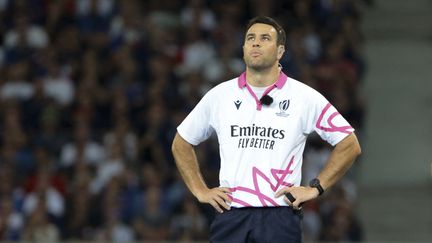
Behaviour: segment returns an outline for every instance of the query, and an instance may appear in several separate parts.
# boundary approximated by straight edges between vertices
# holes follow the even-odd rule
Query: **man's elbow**
[[[354,138],[352,142],[351,143],[352,152],[354,156],[354,157],[358,157],[362,152],[362,150],[358,140],[356,136],[354,134]]]
[[[357,158],[359,155],[361,155],[362,151],[361,147],[358,141],[357,141],[354,146],[354,153]]]

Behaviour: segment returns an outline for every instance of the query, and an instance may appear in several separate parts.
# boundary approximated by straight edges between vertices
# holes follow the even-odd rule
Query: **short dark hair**
[[[270,25],[275,28],[275,29],[277,32],[277,45],[285,45],[286,41],[286,34],[284,30],[275,20],[270,17],[266,16],[259,16],[255,17],[249,21],[246,30],[246,34],[252,25],[253,25],[258,23]]]

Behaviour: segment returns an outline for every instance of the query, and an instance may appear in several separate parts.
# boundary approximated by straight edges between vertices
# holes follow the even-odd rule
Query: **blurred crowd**
[[[214,214],[211,207],[199,204],[188,191],[177,172],[170,150],[171,142],[177,126],[210,88],[221,82],[238,76],[245,68],[242,58],[242,46],[247,21],[257,15],[268,15],[279,21],[288,33],[286,51],[281,63],[284,73],[321,91],[347,119],[361,137],[366,108],[361,93],[365,64],[362,49],[364,41],[360,27],[366,1],[346,0],[122,0],[0,0],[0,241],[33,240],[43,242],[54,242],[63,240],[113,241],[117,242],[170,240],[188,242],[208,239],[209,224]],[[319,199],[304,206],[305,240],[358,241],[364,236],[356,211],[356,165],[341,182]],[[304,161],[304,181],[317,176],[332,148],[313,136],[308,143]],[[197,147],[197,153],[204,176],[209,186],[217,186],[219,162],[217,141],[211,140]]]

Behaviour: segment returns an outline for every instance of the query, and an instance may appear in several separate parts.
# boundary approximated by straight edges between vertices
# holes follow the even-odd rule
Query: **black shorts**
[[[302,219],[301,211],[296,211],[289,207],[248,207],[244,208],[234,208],[221,214],[217,214],[210,228],[210,242],[238,243],[247,242],[264,243],[268,242],[275,243],[279,243],[302,242],[301,217]]]

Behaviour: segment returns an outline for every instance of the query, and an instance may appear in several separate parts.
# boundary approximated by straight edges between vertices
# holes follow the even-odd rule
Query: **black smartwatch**
[[[317,189],[319,193],[319,195],[322,195],[324,192],[324,190],[320,183],[319,179],[315,178],[316,179],[312,179],[309,183],[309,186]]]

